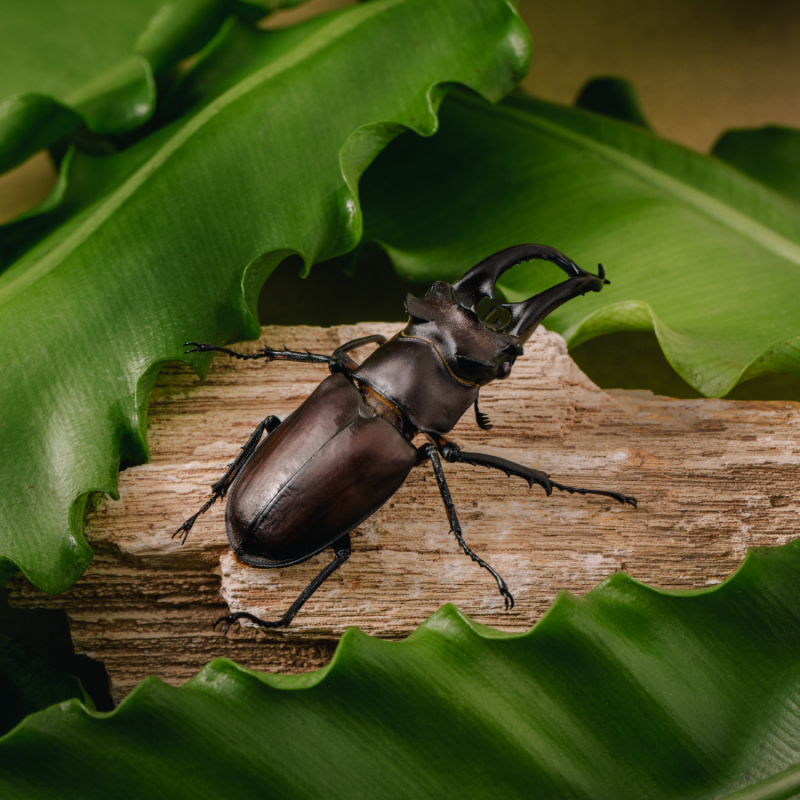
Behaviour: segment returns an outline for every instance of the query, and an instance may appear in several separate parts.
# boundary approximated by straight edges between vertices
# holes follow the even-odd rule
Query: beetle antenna
[[[474,408],[476,417],[476,421],[479,427],[483,430],[491,430],[493,427],[488,416],[480,411],[478,404],[478,400],[477,397],[474,404]]]

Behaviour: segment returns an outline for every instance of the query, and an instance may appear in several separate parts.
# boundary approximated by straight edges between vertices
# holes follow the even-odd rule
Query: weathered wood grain
[[[207,499],[209,489],[258,423],[268,414],[286,417],[328,372],[322,366],[214,360],[208,379],[201,384],[186,365],[169,365],[159,378],[150,403],[151,463],[122,471],[119,503],[101,498],[87,520],[87,536],[98,555],[86,575],[61,597],[46,597],[17,580],[12,587],[14,605],[59,607],[67,610],[77,648],[105,662],[119,697],[149,673],[178,684],[215,656],[227,656],[246,666],[275,671],[302,671],[323,665],[330,657],[338,637],[349,624],[387,639],[405,636],[445,602],[453,602],[476,620],[508,630],[527,630],[543,613],[560,589],[582,594],[615,570],[625,570],[643,582],[675,589],[708,586],[722,581],[738,567],[748,546],[784,543],[800,531],[800,403],[667,399],[644,392],[604,392],[591,383],[568,357],[562,337],[540,330],[509,378],[482,391],[481,406],[495,426],[483,433],[468,414],[452,434],[466,448],[494,453],[545,471],[566,485],[620,490],[640,498],[638,511],[603,498],[545,494],[498,472],[467,466],[444,464],[468,543],[503,575],[516,598],[515,610],[506,614],[492,577],[462,554],[451,534],[430,466],[419,467],[392,500],[353,534],[353,556],[312,598],[287,631],[234,630],[226,637],[211,631],[211,622],[229,607],[276,619],[331,556],[328,552],[288,569],[261,571],[239,564],[227,545],[222,504],[197,522],[185,546],[170,538],[173,531]],[[264,328],[261,342],[328,353],[344,341],[374,332],[393,333],[398,325],[368,324],[335,328]]]

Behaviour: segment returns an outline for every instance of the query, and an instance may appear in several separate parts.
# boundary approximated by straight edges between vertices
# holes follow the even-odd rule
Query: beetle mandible
[[[464,553],[494,576],[508,611],[515,601],[502,577],[466,545],[442,467],[442,460],[493,468],[541,486],[549,497],[554,488],[571,493],[602,495],[636,507],[636,499],[617,492],[571,487],[552,481],[547,474],[489,454],[465,452],[445,437],[469,408],[474,407],[477,424],[486,431],[493,426],[478,407],[479,389],[495,379],[507,378],[526,341],[549,313],[567,301],[608,284],[602,264],[594,276],[553,247],[525,243],[505,249],[477,264],[452,285],[437,280],[423,299],[407,295],[405,304],[409,319],[405,329],[388,341],[379,334],[345,343],[329,355],[265,348],[251,355],[190,341],[186,353],[217,351],[239,359],[328,364],[331,373],[302,405],[282,422],[273,415],[261,422],[223,476],[212,487],[212,497],[173,534],[185,540],[198,516],[230,491],[225,517],[228,540],[236,556],[246,564],[261,568],[276,568],[302,563],[330,546],[336,557],[315,577],[279,621],[267,621],[242,611],[218,618],[225,632],[234,621],[245,618],[267,629],[288,626],[304,603],[351,554],[350,532],[379,509],[397,491],[413,468],[430,461],[453,532]],[[479,317],[476,308],[484,298],[494,299],[495,281],[512,266],[535,259],[552,262],[567,274],[568,279],[527,300],[502,305],[510,319],[503,324]],[[347,353],[371,342],[380,345],[360,366]],[[411,441],[420,433],[428,442],[416,448]]]

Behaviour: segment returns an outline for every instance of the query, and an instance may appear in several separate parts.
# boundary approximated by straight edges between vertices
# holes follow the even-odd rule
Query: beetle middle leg
[[[281,424],[281,420],[276,416],[270,416],[264,419],[251,435],[248,441],[241,449],[239,454],[233,462],[228,465],[228,469],[222,477],[212,485],[212,496],[201,508],[201,509],[189,518],[172,534],[172,539],[183,533],[181,544],[185,543],[189,533],[198,517],[204,513],[219,499],[224,497],[232,484],[240,467],[250,458],[258,445],[265,431],[269,435]]]
[[[543,487],[549,497],[554,488],[571,494],[592,495],[598,495],[608,497],[620,503],[637,507],[637,498],[613,491],[589,489],[567,486],[552,480],[546,473],[491,455],[478,453],[464,452],[456,445],[446,440],[439,445],[446,461],[453,463],[463,463],[497,469],[503,472],[508,476],[515,476],[520,477],[527,481],[530,487],[535,483]]]
[[[299,610],[328,577],[342,565],[351,556],[351,542],[349,534],[346,535],[335,541],[332,546],[336,557],[314,578],[290,607],[288,611],[277,621],[271,621],[263,620],[248,612],[237,612],[221,617],[214,622],[213,629],[220,623],[224,624],[223,633],[227,631],[232,623],[241,619],[247,619],[264,628],[275,628],[288,626],[292,621]]]
[[[502,577],[488,564],[473,552],[463,539],[463,534],[446,480],[439,455],[435,446],[430,443],[419,448],[420,457],[430,459],[443,501],[448,514],[452,532],[465,553],[476,563],[490,572],[497,582],[499,590],[504,599],[506,611],[512,609],[514,605],[514,599]]]

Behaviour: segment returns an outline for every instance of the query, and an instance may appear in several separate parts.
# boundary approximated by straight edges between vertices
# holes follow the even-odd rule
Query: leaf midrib
[[[257,86],[322,50],[331,43],[369,21],[373,17],[403,2],[403,0],[374,0],[349,9],[345,12],[334,12],[331,22],[313,34],[294,49],[267,65],[224,93],[186,122],[175,121],[176,133],[114,192],[68,236],[36,264],[16,275],[11,273],[10,280],[4,282],[0,275],[0,306],[11,301],[20,292],[64,263],[69,254],[85,241],[130,197],[182,146],[212,118]]]

